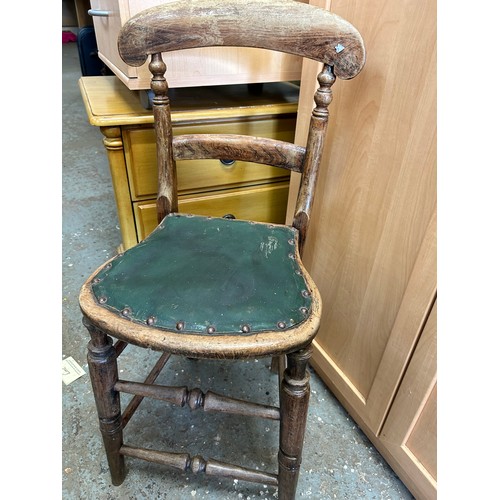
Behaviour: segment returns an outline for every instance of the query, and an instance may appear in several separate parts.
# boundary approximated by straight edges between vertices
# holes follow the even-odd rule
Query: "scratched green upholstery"
[[[207,335],[239,334],[246,335],[264,331],[286,329],[301,323],[309,314],[311,299],[296,259],[296,230],[288,227],[217,218],[171,214],[165,218],[158,228],[144,241],[116,258],[100,271],[93,283],[93,290],[97,303],[133,321],[176,332]]]

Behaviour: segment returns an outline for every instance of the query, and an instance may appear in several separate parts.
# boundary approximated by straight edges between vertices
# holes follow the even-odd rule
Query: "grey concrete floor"
[[[277,488],[256,484],[176,473],[157,465],[131,459],[127,461],[129,470],[125,483],[118,487],[112,486],[100,437],[86,359],[87,334],[82,324],[78,304],[78,290],[90,272],[115,252],[121,240],[107,160],[99,130],[88,123],[78,86],[80,69],[76,42],[62,46],[62,208],[63,214],[62,265],[62,359],[72,356],[86,373],[71,384],[62,386],[62,498],[67,499],[230,499],[277,499]],[[312,499],[412,499],[409,492],[317,375],[312,371],[310,408],[297,498],[308,497]],[[278,437],[277,422],[194,412],[150,400],[145,400],[126,429],[125,439],[130,444],[176,450],[274,471]],[[250,398],[269,404],[277,403],[277,379],[269,370],[270,359],[221,363],[185,360],[177,357],[168,362],[157,383],[210,389],[242,398]],[[120,358],[120,377],[141,382],[159,355],[128,346]]]

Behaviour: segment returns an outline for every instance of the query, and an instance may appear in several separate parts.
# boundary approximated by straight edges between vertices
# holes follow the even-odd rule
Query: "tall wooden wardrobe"
[[[437,392],[436,357],[437,282],[436,272],[436,4],[434,0],[316,0],[309,2],[333,11],[352,22],[364,37],[368,61],[361,74],[351,82],[336,81],[331,109],[331,122],[313,212],[313,221],[304,252],[304,261],[320,290],[323,300],[323,324],[314,343],[313,366],[415,496],[422,499],[436,498],[437,484],[436,437]],[[296,142],[305,145],[308,119],[314,103],[304,96],[311,96],[320,67],[307,60],[303,64]],[[298,174],[292,174],[288,221],[298,186]]]

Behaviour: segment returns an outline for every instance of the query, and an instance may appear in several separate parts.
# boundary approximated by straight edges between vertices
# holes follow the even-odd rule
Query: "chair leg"
[[[278,456],[279,467],[278,482],[278,492],[280,500],[293,500],[295,496],[301,461],[303,443],[305,432],[310,390],[309,385],[309,373],[307,369],[307,364],[313,350],[309,346],[305,348],[287,355],[287,366],[280,387],[280,406],[281,410],[280,429],[280,450]]]
[[[88,359],[89,371],[95,399],[100,428],[104,444],[113,485],[117,486],[123,483],[126,475],[124,457],[119,452],[123,442],[123,432],[119,393],[113,389],[118,379],[117,358],[115,349],[111,338],[93,326],[85,317],[83,323],[89,331],[91,339],[88,345]]]

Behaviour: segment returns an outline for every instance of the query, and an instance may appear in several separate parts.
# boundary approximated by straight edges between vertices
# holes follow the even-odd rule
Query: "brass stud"
[[[216,332],[216,328],[214,326],[210,326],[207,328],[207,332],[210,334],[212,334]]]
[[[146,322],[148,325],[152,325],[156,322],[156,318],[155,316],[151,316],[147,318]]]
[[[122,308],[122,312],[121,310],[122,315],[128,317],[131,313],[131,309],[127,307],[123,309]]]
[[[297,269],[295,272],[298,276],[302,276],[302,273],[300,269]]]
[[[307,315],[309,311],[307,307],[302,307],[301,306],[300,311],[303,315]]]
[[[289,244],[293,246],[295,242],[293,239],[289,239],[288,242]]]
[[[92,282],[93,284],[97,284],[101,282],[102,280],[102,278],[95,277],[97,278],[94,278]]]
[[[293,253],[289,253],[288,256],[289,258],[293,260],[295,259],[295,255]]]
[[[107,264],[106,263],[105,269],[110,269],[112,267],[112,263],[111,262]]]
[[[307,290],[303,290],[302,292],[302,296],[306,298],[310,297],[311,293]]]
[[[98,302],[101,304],[105,304],[107,301],[108,300],[106,296],[102,296],[98,298]]]
[[[184,330],[185,326],[185,322],[183,321],[178,321],[176,324],[176,328],[179,332],[180,331]]]
[[[279,321],[277,324],[278,328],[282,329],[286,328],[286,323],[282,321]]]
[[[241,331],[244,333],[249,333],[250,331],[251,330],[249,325],[247,324],[245,324],[241,326]]]

